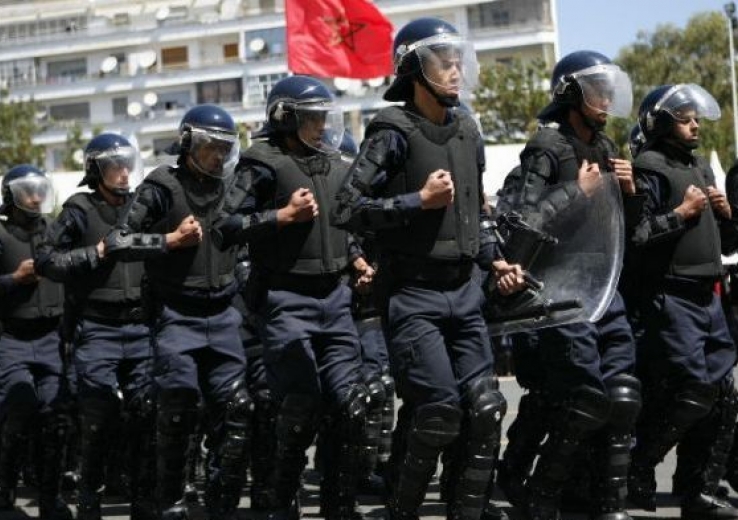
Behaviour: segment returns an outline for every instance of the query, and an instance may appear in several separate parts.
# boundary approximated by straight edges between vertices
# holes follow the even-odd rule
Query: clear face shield
[[[41,175],[30,175],[10,181],[7,185],[11,193],[14,206],[31,215],[49,214],[54,210],[55,199],[53,187],[49,178]]]
[[[415,51],[419,59],[421,70],[424,77],[436,90],[438,94],[442,96],[459,97],[462,92],[472,92],[478,83],[480,68],[473,45],[457,35],[444,33],[421,40],[409,46],[406,52]]]
[[[240,142],[237,134],[209,129],[191,128],[191,141],[188,153],[192,163],[200,173],[215,178],[226,178],[234,173],[240,154]]]
[[[126,146],[107,150],[90,157],[89,160],[93,160],[97,165],[101,176],[101,180],[105,187],[117,195],[123,195],[129,192],[133,183],[134,186],[140,183],[143,177],[140,167],[139,151],[135,148]]]
[[[655,113],[661,110],[668,112],[675,120],[683,122],[688,122],[694,119],[698,120],[702,118],[710,120],[716,120],[720,118],[721,112],[719,105],[712,95],[699,85],[693,84],[678,84],[669,89],[655,105],[653,111]]]
[[[330,102],[299,105],[298,103],[294,109],[297,128],[297,135],[301,142],[310,148],[323,153],[331,153],[339,150],[344,135],[344,122],[342,110]]]
[[[584,103],[593,110],[617,117],[629,117],[633,103],[632,84],[628,75],[615,64],[603,64],[584,69],[570,76],[580,85]]]

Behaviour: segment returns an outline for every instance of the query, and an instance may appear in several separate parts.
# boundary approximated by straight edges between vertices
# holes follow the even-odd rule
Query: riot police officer
[[[449,519],[478,520],[486,503],[506,402],[499,391],[487,332],[481,310],[482,294],[480,286],[471,276],[475,261],[486,271],[496,267],[497,283],[506,293],[522,285],[521,271],[496,257],[496,248],[483,223],[489,223],[482,190],[483,146],[475,121],[463,110],[449,110],[458,105],[461,89],[473,87],[478,70],[474,49],[451,24],[436,18],[421,18],[408,23],[397,33],[393,47],[396,77],[384,96],[386,100],[404,102],[404,106],[394,106],[381,110],[369,125],[359,155],[351,167],[334,212],[335,224],[360,234],[373,233],[379,250],[376,289],[397,393],[403,402],[392,443],[392,490],[389,508],[392,519],[416,519],[441,451],[454,449],[446,493]]]
[[[526,481],[528,514],[534,520],[554,520],[559,518],[559,500],[578,449],[591,437],[596,479],[591,492],[591,517],[598,519],[627,519],[624,501],[631,430],[640,408],[640,382],[633,376],[635,361],[635,345],[621,296],[616,292],[602,315],[593,322],[587,320],[544,328],[537,333],[539,363],[544,371],[539,387],[543,389],[550,416],[547,440],[540,449],[539,459],[531,476]],[[597,197],[607,196],[607,189],[614,189],[612,200],[619,201],[621,190],[628,206],[635,192],[630,162],[617,157],[615,145],[602,133],[609,116],[628,116],[632,102],[631,86],[627,75],[602,54],[591,51],[577,51],[562,58],[554,68],[551,80],[552,101],[539,113],[540,127],[521,153],[521,166],[518,182],[508,182],[504,196],[530,225],[546,230],[572,219],[580,226],[600,226],[599,220],[620,222],[619,204],[611,221]],[[516,467],[515,456],[525,458],[524,472],[530,468],[529,450],[516,449],[503,459],[504,475],[518,479],[504,487],[520,490],[520,479],[528,477]],[[603,256],[594,248],[595,237],[589,236],[583,244],[590,250],[571,251],[568,257],[584,254],[588,259]],[[540,425],[528,421],[528,434],[515,430],[524,439],[540,440]],[[622,251],[622,232],[603,230],[601,239],[617,241],[615,249]],[[560,237],[558,251],[568,243],[578,244],[575,237]]]
[[[59,324],[63,309],[63,287],[35,271],[34,257],[49,223],[45,215],[53,209],[55,200],[51,182],[44,172],[29,164],[12,167],[4,176],[1,184],[3,205],[0,211],[5,218],[0,224],[0,281],[2,334],[0,338],[0,392],[3,396],[2,448],[0,452],[0,510],[12,510],[14,505],[20,458],[26,450],[26,435],[32,426],[38,425],[40,432],[40,451],[38,458],[39,517],[45,520],[72,520],[71,512],[59,496],[62,458],[64,451],[68,421],[65,408],[65,373],[60,352]]]
[[[724,270],[721,260],[722,234],[733,226],[731,208],[725,195],[716,188],[714,175],[707,161],[693,152],[699,145],[700,120],[719,118],[720,110],[714,98],[700,86],[692,84],[658,86],[644,98],[639,109],[639,121],[646,140],[634,163],[638,189],[646,196],[643,214],[632,239],[641,259],[639,270],[643,282],[640,313],[644,334],[638,360],[654,378],[648,389],[644,412],[638,422],[629,478],[629,495],[632,501],[647,509],[655,509],[655,486],[654,468],[675,444],[679,442],[677,473],[674,481],[682,496],[681,509],[682,519],[738,518],[738,511],[715,496],[732,440],[738,404],[732,373],[736,358],[736,348],[730,336],[724,312],[714,289]]]
[[[321,492],[324,498],[324,513],[329,520],[347,520],[356,516],[357,461],[366,415],[367,390],[361,378],[358,335],[351,317],[351,292],[343,277],[351,267],[362,284],[370,282],[373,272],[347,233],[329,226],[329,208],[347,168],[338,151],[343,132],[343,117],[328,89],[320,81],[304,76],[292,76],[279,81],[268,94],[265,124],[257,136],[262,137],[243,156],[244,181],[249,181],[243,201],[223,223],[224,242],[248,240],[252,269],[248,301],[258,316],[268,382],[280,404],[277,420],[277,450],[274,481],[276,497],[271,516],[281,520],[299,511],[298,493],[301,474],[305,466],[305,451],[314,439],[324,403],[331,420]]]
[[[78,513],[78,520],[101,520],[100,503],[108,457],[108,448],[124,426],[126,430],[125,438],[135,446],[127,471],[131,479],[131,519],[154,519],[153,508],[154,415],[151,370],[151,349],[148,326],[144,321],[141,299],[142,262],[117,262],[104,257],[103,238],[117,221],[131,197],[129,180],[137,174],[138,150],[123,136],[113,133],[102,133],[89,141],[84,150],[85,175],[79,185],[90,187],[93,191],[76,193],[65,202],[61,213],[48,229],[45,239],[37,254],[37,272],[66,285],[66,334],[74,349],[81,430],[80,446],[81,450]],[[121,424],[121,408],[129,418],[125,425]],[[123,395],[123,403],[119,403],[118,390]]]
[[[247,419],[252,406],[245,385],[245,359],[239,336],[240,314],[230,305],[236,290],[234,275],[237,248],[219,249],[212,238],[211,230],[221,208],[239,158],[239,142],[236,124],[230,115],[218,106],[205,104],[195,106],[186,112],[179,126],[179,153],[177,166],[162,166],[152,171],[138,188],[119,223],[105,239],[104,255],[116,259],[145,261],[145,274],[151,287],[145,303],[154,314],[154,374],[157,391],[156,440],[157,444],[157,498],[161,519],[187,518],[186,506],[182,504],[188,441],[196,426],[200,395],[207,409],[210,460],[205,492],[205,503],[210,520],[234,518],[244,482],[248,448]]]

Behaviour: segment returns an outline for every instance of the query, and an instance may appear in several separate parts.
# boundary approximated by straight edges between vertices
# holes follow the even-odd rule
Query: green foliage
[[[550,73],[542,60],[523,61],[516,59],[509,63],[500,63],[483,67],[480,73],[480,84],[475,93],[474,109],[479,113],[483,130],[487,139],[496,144],[524,142],[537,127],[536,114],[549,102],[548,87]]]
[[[0,175],[11,167],[21,164],[31,164],[38,167],[43,167],[45,155],[43,147],[34,145],[32,141],[34,135],[40,131],[36,117],[37,105],[34,101],[22,102],[8,101],[6,92],[0,92],[0,126],[3,130],[0,140]]]
[[[712,149],[717,150],[723,165],[732,165],[735,155],[733,136],[733,118],[729,59],[727,19],[720,12],[707,12],[692,16],[684,30],[667,24],[660,26],[652,33],[640,32],[635,43],[622,49],[615,61],[630,75],[634,88],[634,109],[631,121],[614,121],[608,125],[609,133],[621,146],[625,147],[631,127],[636,122],[638,107],[647,93],[659,85],[681,83],[695,83],[701,85],[717,99],[723,114],[719,121],[701,121],[702,153],[706,155]]]

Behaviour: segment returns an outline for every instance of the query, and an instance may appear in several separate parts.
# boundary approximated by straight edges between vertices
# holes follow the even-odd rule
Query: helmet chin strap
[[[436,100],[441,106],[448,108],[452,108],[457,107],[461,104],[458,96],[445,96],[438,94],[422,73],[419,73],[419,82]]]
[[[584,124],[594,132],[599,132],[603,130],[606,126],[606,121],[600,121],[592,118],[585,115],[581,107],[582,107],[583,101],[581,101],[575,108],[578,113],[579,113]]]
[[[112,188],[105,184],[105,182],[101,179],[99,183],[99,187],[106,190],[109,193],[115,197],[119,198],[123,198],[129,195],[130,191],[128,188],[112,187]]]

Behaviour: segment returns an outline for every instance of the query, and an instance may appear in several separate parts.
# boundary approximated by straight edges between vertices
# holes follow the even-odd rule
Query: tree
[[[500,63],[483,67],[480,74],[480,84],[475,93],[474,109],[479,113],[485,137],[496,144],[523,142],[535,131],[537,124],[536,115],[549,101],[548,88],[550,72],[542,60],[523,61],[515,59],[509,63]]]
[[[12,167],[21,164],[31,164],[40,168],[44,163],[45,154],[44,148],[33,144],[32,140],[35,134],[40,130],[36,119],[37,107],[36,102],[12,101],[8,100],[7,91],[0,91],[0,126],[3,130],[3,134],[0,138],[0,173],[3,173]]]
[[[692,16],[684,30],[667,24],[660,26],[652,33],[640,32],[635,43],[622,49],[615,60],[630,76],[634,89],[634,107],[632,120],[614,120],[608,132],[622,146],[626,145],[629,132],[636,120],[640,102],[650,90],[662,84],[692,83],[699,84],[714,96],[722,110],[722,118],[717,122],[701,121],[702,152],[706,153],[713,149],[717,150],[723,164],[732,164],[735,156],[733,137],[733,121],[727,24],[722,14],[717,12],[707,12]]]
[[[80,154],[84,150],[85,142],[83,138],[83,132],[82,127],[78,122],[74,122],[68,129],[66,139],[66,145],[62,161],[62,164],[65,170],[72,171],[76,171],[82,169],[83,165],[80,160]]]

